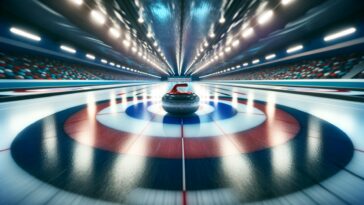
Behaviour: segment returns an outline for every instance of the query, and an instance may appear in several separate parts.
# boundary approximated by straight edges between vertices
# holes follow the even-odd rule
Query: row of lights
[[[323,38],[324,42],[329,42],[338,39],[352,34],[356,32],[356,28],[354,27],[351,27],[344,29],[334,33],[328,35]],[[215,72],[201,77],[202,78],[208,77],[214,75],[219,75],[224,74],[224,73],[233,71],[242,67],[246,67],[250,64],[246,62],[241,65],[234,66],[230,68],[224,69],[225,70]],[[301,44],[298,44],[288,48],[286,51],[287,54],[290,54],[295,53],[303,49],[305,47]],[[276,58],[276,54],[273,53],[265,56],[265,60],[268,61],[273,59]],[[260,59],[258,58],[253,60],[252,61],[252,65],[254,65],[260,63]]]
[[[192,74],[194,74],[200,71],[204,68],[208,66],[210,64],[216,61],[220,58],[223,58],[225,54],[227,54],[231,52],[233,48],[237,48],[238,47],[240,43],[240,39],[239,38],[235,39],[231,38],[228,37],[224,47],[219,48],[215,49],[215,55],[208,61],[203,65],[199,68],[195,70]],[[274,14],[273,10],[269,9],[260,14],[257,18],[257,23],[260,25],[264,25],[270,21],[273,18]],[[252,37],[254,33],[254,28],[251,26],[249,26],[249,23],[244,23],[242,26],[241,32],[240,36],[244,39],[248,39]],[[293,2],[295,0],[281,0],[281,4],[285,6]],[[202,55],[199,51],[203,52],[203,49],[201,49],[197,52],[197,56],[195,56],[194,61],[198,60],[198,58]],[[222,14],[219,20],[219,23],[222,24],[226,21]],[[216,36],[215,35],[212,31],[209,35],[210,38],[214,38]],[[187,69],[185,73],[187,73],[188,69]]]
[[[41,37],[28,31],[15,27],[11,27],[10,30],[10,32],[14,34],[37,42],[41,41]],[[120,66],[119,64],[115,64],[114,62],[109,62],[109,65],[114,67],[121,68],[128,71],[146,75],[159,78],[161,77],[154,75],[150,74],[134,69],[129,68],[124,66]],[[77,50],[74,48],[70,46],[62,44],[61,46],[60,44],[60,49],[68,53],[75,54],[77,53]],[[96,60],[96,56],[90,53],[88,53],[84,56],[88,59],[91,60]],[[100,62],[104,64],[108,64],[108,61],[104,59],[101,59]]]
[[[138,47],[136,42],[132,41],[130,33],[129,34],[125,34],[125,38],[126,39],[122,40],[122,43],[125,47],[129,49],[131,46],[131,50],[133,54],[134,53],[140,58],[144,60],[152,65],[162,72],[166,74],[169,74],[163,69],[159,67],[162,67],[152,60],[146,54],[151,52],[143,51],[144,50],[140,45],[138,49]],[[101,12],[95,9],[92,9],[90,13],[90,17],[93,21],[96,24],[100,26],[105,24],[107,20],[106,16]],[[121,33],[120,29],[114,26],[109,28],[108,31],[109,34],[112,38],[117,39],[121,37]],[[160,48],[158,47],[158,43],[155,41],[153,44],[154,47],[158,48],[157,50],[159,54],[164,61],[166,61],[166,59]],[[83,0],[69,0],[75,4],[75,5],[80,6],[84,3]],[[147,36],[150,39],[153,35],[149,29]],[[143,23],[144,21],[143,19],[142,22],[140,16],[138,20],[139,23]]]

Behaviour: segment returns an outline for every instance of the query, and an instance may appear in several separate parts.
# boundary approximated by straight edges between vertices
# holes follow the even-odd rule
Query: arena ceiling
[[[0,4],[7,16],[33,25],[57,39],[69,41],[82,48],[125,64],[136,67],[146,72],[160,76],[175,75],[190,75],[199,76],[217,71],[223,67],[239,63],[250,57],[272,51],[302,38],[307,38],[314,33],[330,26],[334,23],[361,16],[364,6],[363,1],[357,0],[233,0],[26,0],[3,0]],[[253,34],[248,36],[250,27]]]

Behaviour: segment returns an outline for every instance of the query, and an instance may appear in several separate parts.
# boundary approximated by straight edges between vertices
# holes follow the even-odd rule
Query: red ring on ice
[[[96,113],[109,106],[109,103],[97,104],[91,114],[86,108],[76,113],[66,120],[64,127],[65,132],[73,139],[82,144],[109,151],[119,153],[136,155],[149,157],[172,158],[178,159],[182,157],[182,146],[183,126],[181,126],[181,138],[171,138],[154,136],[154,137],[138,135],[117,130],[104,126],[96,120]],[[283,144],[295,137],[299,131],[300,127],[298,121],[290,114],[280,109],[275,109],[274,115],[266,112],[266,105],[254,102],[254,107],[262,111],[268,118],[260,125],[254,128],[237,133],[220,136],[195,138],[183,138],[184,142],[184,146],[185,158],[198,158],[219,157],[237,154],[254,152],[260,150],[269,148]],[[246,104],[245,100],[239,100],[237,103]],[[218,123],[215,124],[219,127]]]

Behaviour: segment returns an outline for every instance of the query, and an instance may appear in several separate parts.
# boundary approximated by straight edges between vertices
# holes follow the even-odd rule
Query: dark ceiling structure
[[[292,42],[308,37],[339,22],[349,21],[353,19],[361,18],[364,10],[364,2],[359,0],[190,0],[3,0],[0,4],[2,13],[8,17],[14,18],[32,25],[49,34],[56,39],[66,40],[83,49],[91,51],[99,56],[103,56],[158,76],[200,76],[215,72],[224,67],[240,63],[249,58],[269,52],[287,45]]]

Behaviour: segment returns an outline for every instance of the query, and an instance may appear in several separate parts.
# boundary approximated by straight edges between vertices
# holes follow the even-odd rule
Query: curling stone
[[[198,110],[199,106],[199,98],[195,93],[191,92],[182,92],[178,91],[179,86],[180,87],[186,87],[189,85],[187,84],[176,84],[170,91],[163,96],[162,101],[162,106],[164,110],[170,114],[175,115],[188,115],[192,114]]]

